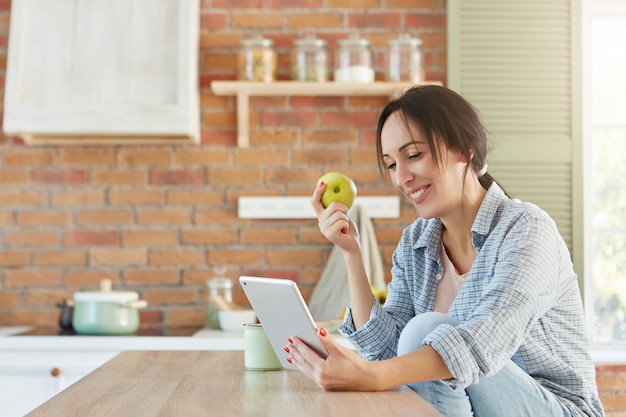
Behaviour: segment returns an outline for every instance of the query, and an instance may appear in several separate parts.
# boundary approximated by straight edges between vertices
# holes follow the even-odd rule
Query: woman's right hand
[[[359,234],[355,224],[348,215],[348,208],[343,204],[336,202],[331,203],[326,209],[321,202],[321,198],[326,186],[322,181],[315,189],[311,199],[311,203],[318,219],[318,225],[323,235],[330,241],[345,251],[360,250]]]

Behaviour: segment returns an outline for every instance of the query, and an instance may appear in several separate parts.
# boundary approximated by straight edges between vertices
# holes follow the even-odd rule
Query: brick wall
[[[445,0],[205,0],[201,1],[200,68],[202,139],[201,145],[165,146],[25,146],[19,137],[0,137],[0,325],[27,325],[56,326],[59,314],[57,305],[77,291],[95,288],[102,277],[111,279],[115,287],[138,291],[150,306],[141,312],[143,326],[203,326],[206,280],[214,276],[214,267],[223,267],[233,280],[243,273],[296,279],[307,298],[318,280],[331,247],[320,234],[313,220],[267,221],[240,220],[237,216],[237,198],[242,195],[310,195],[317,179],[328,170],[341,170],[356,180],[361,195],[396,195],[392,187],[380,180],[375,161],[374,140],[376,117],[386,99],[377,97],[289,97],[251,98],[251,145],[247,150],[236,147],[235,98],[214,96],[209,88],[212,80],[236,79],[236,58],[242,38],[258,33],[274,40],[279,57],[279,79],[289,78],[289,55],[294,39],[309,32],[328,41],[331,58],[337,41],[355,32],[370,40],[377,57],[377,79],[383,79],[382,54],[389,40],[408,30],[422,38],[427,78],[445,82]],[[404,205],[400,219],[376,221],[377,235],[386,264],[403,228],[414,218],[411,208]],[[0,0],[0,76],[4,77],[11,1]],[[245,296],[238,290],[235,300],[245,305]]]

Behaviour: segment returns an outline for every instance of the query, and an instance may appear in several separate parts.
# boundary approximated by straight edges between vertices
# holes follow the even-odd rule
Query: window
[[[583,71],[585,194],[585,298],[590,338],[595,346],[626,344],[626,76],[626,5],[623,1],[587,0],[583,10]]]

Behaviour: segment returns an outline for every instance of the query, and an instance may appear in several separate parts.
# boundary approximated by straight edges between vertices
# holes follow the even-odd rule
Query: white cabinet
[[[2,417],[21,417],[84,376],[114,357],[119,352],[54,352],[42,350],[25,352],[3,351],[0,356],[0,405]]]
[[[4,129],[6,133],[22,136],[29,144],[76,143],[154,143],[199,142],[198,50],[199,42],[199,0],[13,0],[12,4],[5,92]]]

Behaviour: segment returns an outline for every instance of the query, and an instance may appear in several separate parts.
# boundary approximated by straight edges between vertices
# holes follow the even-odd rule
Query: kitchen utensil
[[[127,335],[134,334],[140,325],[138,309],[146,307],[148,303],[144,300],[139,300],[138,292],[124,291],[111,291],[111,280],[101,280],[100,291],[86,292],[78,292],[74,294],[74,310],[72,318],[73,327],[78,334],[89,335]]]

